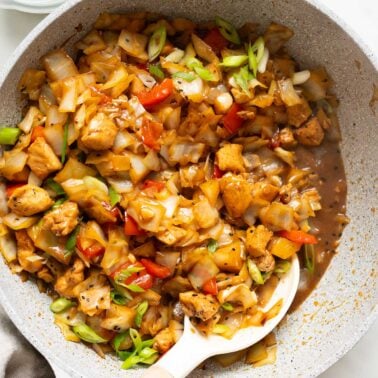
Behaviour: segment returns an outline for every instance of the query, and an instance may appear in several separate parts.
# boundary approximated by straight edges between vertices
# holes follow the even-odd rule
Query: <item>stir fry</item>
[[[27,68],[20,81],[19,89],[28,103],[22,121],[15,127],[5,127],[0,130],[0,143],[5,146],[0,163],[0,172],[4,179],[0,186],[0,249],[12,272],[33,277],[42,290],[48,289],[54,299],[50,308],[66,340],[91,344],[100,355],[114,351],[123,362],[122,367],[127,369],[137,364],[152,364],[176,343],[182,332],[183,315],[187,315],[203,334],[216,334],[230,338],[242,327],[259,326],[278,313],[281,301],[264,311],[280,279],[290,268],[290,258],[305,246],[308,269],[314,269],[313,245],[318,243],[310,222],[321,208],[321,198],[311,179],[316,175],[311,169],[298,167],[296,148],[300,145],[310,148],[321,145],[326,132],[335,127],[332,115],[332,97],[328,92],[331,83],[324,68],[300,71],[284,47],[294,32],[274,22],[261,34],[257,24],[247,23],[238,29],[222,18],[198,25],[184,18],[169,19],[156,14],[142,13],[125,15],[104,13],[99,16],[92,30],[76,44],[77,54],[75,60],[62,48],[43,55],[39,68]],[[248,353],[248,361],[257,362],[255,348]]]

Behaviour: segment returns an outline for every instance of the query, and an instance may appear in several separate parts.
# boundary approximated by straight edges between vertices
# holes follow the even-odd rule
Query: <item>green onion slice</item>
[[[109,191],[110,205],[113,207],[121,201],[122,197],[111,185],[109,188]]]
[[[165,44],[166,40],[166,28],[163,26],[161,26],[155,30],[150,39],[148,45],[148,51],[149,61],[152,61],[156,59],[160,54]]]
[[[285,274],[290,270],[291,266],[291,262],[286,260],[280,260],[282,261],[278,261],[275,266],[274,273],[281,275]]]
[[[177,72],[172,75],[172,78],[175,78],[182,79],[188,82],[192,82],[196,77],[193,73],[185,72]]]
[[[61,195],[65,195],[66,194],[62,186],[57,182],[51,178],[50,178],[46,180],[45,184],[59,196]]]
[[[80,225],[77,225],[73,231],[72,231],[67,240],[66,243],[65,247],[67,251],[68,251],[71,253],[73,252],[76,246],[77,238],[78,234],[80,230]]]
[[[248,271],[251,277],[256,284],[260,285],[264,284],[264,280],[262,276],[260,271],[257,266],[251,259],[247,259],[247,265]]]
[[[315,252],[314,245],[309,244],[305,244],[304,246],[305,262],[306,269],[312,274],[314,273],[315,269]]]
[[[60,198],[59,198],[53,205],[51,209],[54,210],[63,204],[67,199],[67,197],[65,196]]]
[[[104,343],[108,341],[104,339],[100,336],[90,327],[84,323],[80,323],[80,324],[73,326],[73,332],[81,339],[89,343],[95,343],[93,344],[100,343]]]
[[[250,95],[249,87],[250,73],[248,70],[248,66],[244,66],[237,72],[233,74],[233,78],[234,78],[238,86],[248,95]]]
[[[215,17],[215,22],[218,27],[220,32],[224,38],[233,43],[237,45],[239,45],[241,42],[240,38],[236,29],[233,25],[224,19],[220,17]]]
[[[160,64],[155,64],[157,65],[150,64],[148,68],[150,73],[156,77],[162,79],[165,77],[164,73]]]
[[[147,310],[149,306],[148,301],[146,300],[144,301],[142,301],[138,306],[136,310],[137,313],[135,319],[135,323],[137,327],[140,327],[141,325],[142,319]]]
[[[238,67],[244,64],[248,61],[248,56],[246,55],[236,55],[232,56],[229,56],[225,57],[220,65],[224,67]]]
[[[52,302],[50,306],[50,310],[54,313],[60,313],[68,309],[74,305],[75,304],[71,301],[63,297],[61,297]]]
[[[131,284],[127,285],[124,285],[124,287],[133,292],[144,292],[145,290],[138,285],[136,284]]]
[[[214,239],[209,239],[209,241],[207,245],[207,248],[209,252],[213,253],[217,250],[218,246],[218,244],[216,240]]]
[[[228,302],[226,302],[222,304],[222,308],[227,311],[232,311],[234,310],[234,306],[230,303]]]
[[[21,129],[14,127],[3,127],[1,128],[0,129],[0,144],[3,145],[14,145],[17,141],[21,133]]]
[[[61,159],[61,163],[64,164],[66,159],[68,143],[68,122],[67,122],[64,127],[63,143],[62,150]]]
[[[126,305],[129,300],[127,298],[117,291],[116,290],[112,290],[110,293],[110,297],[113,303],[114,303],[118,305]]]

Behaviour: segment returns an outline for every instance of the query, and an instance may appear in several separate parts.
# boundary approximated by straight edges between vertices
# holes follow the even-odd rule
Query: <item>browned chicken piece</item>
[[[258,198],[269,202],[273,201],[279,192],[279,188],[276,186],[266,182],[257,182],[252,185],[252,195],[254,199]]]
[[[49,196],[46,190],[36,186],[32,185],[25,185],[14,190],[8,201],[8,205],[11,210],[16,214],[20,216],[30,216],[39,213],[48,209],[52,206],[53,200]]]
[[[273,270],[275,266],[275,260],[273,256],[269,251],[265,250],[263,255],[258,257],[254,257],[253,260],[256,265],[260,271],[265,272],[269,272]]]
[[[328,130],[331,126],[331,124],[332,124],[330,119],[322,108],[320,108],[317,112],[316,117],[317,117],[320,124],[324,130]]]
[[[303,126],[297,130],[296,129],[295,135],[298,142],[305,146],[319,146],[322,142],[324,138],[324,132],[317,118],[318,117],[313,117]]]
[[[184,292],[192,289],[192,286],[189,280],[189,279],[180,276],[176,276],[163,284],[162,289],[163,292],[168,294],[175,298],[177,298],[181,292]]]
[[[214,226],[219,220],[219,216],[218,212],[215,208],[210,205],[209,201],[204,197],[202,200],[196,203],[193,207],[193,214],[197,223],[200,228],[208,228]]]
[[[225,171],[237,172],[242,173],[240,172],[245,172],[244,160],[242,154],[243,146],[239,144],[226,144],[217,151],[216,154],[215,161],[218,166],[220,170]]]
[[[156,306],[150,306],[147,311],[143,317],[141,326],[140,330],[142,334],[149,334],[154,336],[161,330],[168,326],[170,316],[169,311],[167,306],[160,305]]]
[[[311,108],[306,100],[302,99],[302,103],[295,105],[287,107],[288,124],[294,126],[298,128],[299,127],[311,116],[312,112]]]
[[[281,146],[286,149],[294,148],[297,144],[297,142],[295,138],[294,139],[294,134],[290,127],[286,127],[279,131],[279,139],[280,146]]]
[[[78,224],[79,211],[78,206],[75,202],[70,201],[66,201],[61,205],[54,210],[51,211],[44,216],[44,226],[52,231],[55,235],[60,236],[64,236],[70,234]]]
[[[90,217],[95,219],[97,222],[101,224],[109,222],[113,223],[116,222],[116,217],[110,211],[110,209],[107,209],[102,202],[97,199],[97,198],[92,197],[87,199],[81,204],[80,205]]]
[[[78,297],[80,306],[79,305],[79,310],[90,316],[98,315],[104,310],[108,310],[111,304],[110,297],[110,286],[105,286],[100,288],[91,288],[87,290],[81,292]]]
[[[118,130],[114,122],[103,113],[98,113],[91,119],[88,125],[83,128],[81,139],[82,144],[87,148],[91,150],[103,150],[110,149],[113,145]]]
[[[104,319],[101,323],[101,327],[110,330],[118,332],[125,331],[130,328],[134,325],[134,319],[136,314],[135,310],[126,306],[118,305],[113,303],[110,304],[110,308],[106,311],[106,315]]]
[[[73,290],[75,286],[84,280],[84,269],[85,267],[83,262],[81,259],[77,258],[74,262],[73,266],[67,269],[63,276],[59,277],[56,282],[54,288],[61,296],[70,297],[75,297]]]
[[[209,319],[216,314],[220,306],[219,302],[213,296],[200,293],[197,293],[193,291],[182,293],[178,296],[183,307],[183,310],[186,315],[190,317],[196,317],[204,321]]]
[[[242,248],[242,244],[240,241],[236,241],[229,244],[219,248],[212,255],[215,263],[220,270],[230,272],[239,273],[243,265],[243,261],[242,256],[243,255]]]
[[[292,30],[285,26],[272,22],[268,27],[265,32],[264,37],[265,45],[269,50],[270,53],[273,54],[277,52],[294,34]]]
[[[32,241],[25,230],[20,230],[15,232],[16,239],[17,243],[17,257],[20,264],[23,269],[28,272],[34,273],[42,269],[43,265],[43,258],[35,253],[35,249],[34,245]]]
[[[265,253],[266,247],[273,234],[274,233],[262,225],[258,225],[256,228],[252,227],[248,228],[246,235],[246,249],[250,256],[255,257],[263,256]]]
[[[244,179],[239,177],[226,177],[223,179],[222,177],[221,185],[222,197],[227,210],[230,215],[235,218],[238,218],[242,216],[248,207],[252,199],[251,189],[251,185]]]
[[[27,164],[34,173],[41,179],[46,178],[49,174],[62,168],[62,165],[60,161],[44,138],[38,137],[31,145],[28,150],[28,157]]]
[[[42,280],[47,283],[51,283],[54,281],[54,277],[51,273],[49,269],[47,267],[43,267],[40,271],[37,272],[37,277],[41,279]]]
[[[153,348],[159,351],[159,353],[164,353],[168,351],[174,344],[175,343],[174,336],[169,326],[159,332],[156,336],[155,334]]]

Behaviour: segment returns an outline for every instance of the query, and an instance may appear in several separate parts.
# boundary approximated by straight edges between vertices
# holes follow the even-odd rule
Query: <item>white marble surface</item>
[[[374,378],[378,377],[378,322],[376,322],[369,331],[349,353],[337,363],[320,376],[323,378],[332,378],[336,377],[351,378],[359,377],[368,378]],[[341,17],[360,35],[369,46],[374,53],[378,56],[378,0],[372,0],[348,1],[342,0],[323,0],[325,4]],[[45,15],[28,14],[15,11],[4,10],[0,10],[0,69],[13,51],[19,43],[28,33]]]

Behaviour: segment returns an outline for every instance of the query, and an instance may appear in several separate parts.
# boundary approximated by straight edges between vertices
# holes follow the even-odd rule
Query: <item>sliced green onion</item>
[[[256,58],[258,63],[260,62],[264,54],[265,44],[263,37],[259,37],[255,42],[252,47],[253,51],[256,52]]]
[[[258,63],[256,56],[253,50],[253,46],[250,44],[248,48],[248,57],[249,67],[252,71],[255,77],[256,77],[257,73]]]
[[[282,261],[277,262],[275,266],[274,273],[281,275],[285,274],[290,270],[291,266],[291,262],[286,260],[282,260]]]
[[[309,244],[305,244],[304,246],[305,262],[306,269],[312,274],[314,273],[315,267],[315,252],[314,245]]]
[[[206,81],[210,81],[214,80],[214,76],[208,69],[204,68],[202,62],[196,58],[189,58],[186,64],[187,67],[194,70],[200,77],[202,79]]]
[[[128,335],[128,333],[127,332],[123,332],[118,334],[113,338],[113,345],[116,353],[118,356],[120,346],[126,338]]]
[[[136,310],[136,312],[135,323],[138,328],[139,326],[140,328],[143,317],[147,310],[149,306],[147,299],[139,304]]]
[[[215,22],[218,27],[220,32],[224,38],[233,43],[239,45],[241,42],[240,38],[236,29],[232,24],[220,17],[215,17]]]
[[[106,343],[107,341],[100,336],[90,327],[84,323],[81,323],[72,327],[73,331],[80,339],[89,343],[95,343],[93,344],[100,343]]]
[[[256,284],[260,285],[264,284],[264,280],[262,276],[260,271],[257,266],[251,259],[247,259],[247,265],[248,271],[251,277]]]
[[[150,64],[148,68],[149,68],[149,72],[156,77],[162,79],[165,77],[164,73],[160,64],[155,64],[157,65]]]
[[[113,303],[114,303],[118,305],[126,305],[129,300],[127,298],[117,291],[116,290],[112,290],[110,293],[110,297]]]
[[[222,304],[222,308],[227,311],[229,311],[229,312],[234,310],[234,308],[232,304],[228,302]]]
[[[139,356],[132,354],[124,361],[121,367],[121,368],[126,370],[131,368],[138,364],[142,360]]]
[[[191,69],[194,69],[194,67],[203,67],[203,66],[202,62],[198,59],[193,57],[191,57],[187,59],[186,66]]]
[[[61,297],[52,302],[50,306],[50,310],[54,313],[60,313],[68,309],[74,305],[75,304],[71,301],[63,297]]]
[[[232,56],[229,56],[225,57],[220,65],[224,67],[238,67],[244,64],[248,61],[248,56],[246,55],[236,55]]]
[[[216,240],[214,239],[209,239],[209,241],[207,245],[207,248],[209,252],[213,253],[217,250],[218,246],[218,244]]]
[[[132,266],[130,266],[125,269],[121,270],[117,275],[115,279],[116,283],[121,283],[128,278],[133,274],[143,270],[145,269],[144,267]]]
[[[150,358],[146,359],[145,359],[142,361],[140,361],[144,364],[150,365],[156,362],[156,361],[159,357],[159,355],[156,350],[156,354],[152,355]]]
[[[261,273],[261,275],[263,279],[264,283],[271,277],[273,272],[271,271],[269,272],[267,272]]]
[[[139,333],[136,329],[132,328],[129,329],[129,334],[133,342],[136,352],[138,352],[142,349],[143,345],[142,346],[142,341],[141,337]]]
[[[131,284],[127,285],[124,285],[124,287],[133,292],[144,292],[145,290],[138,285],[136,284]]]
[[[250,95],[249,86],[250,73],[248,69],[248,66],[244,66],[237,72],[233,74],[233,78],[234,78],[237,85],[248,95]]]
[[[56,201],[55,202],[51,208],[53,210],[54,210],[63,204],[67,199],[67,197],[65,196],[60,198]]]
[[[139,356],[143,361],[146,360],[150,359],[153,355],[157,354],[157,351],[154,349],[149,347],[145,347],[147,348],[144,348],[140,351]]]
[[[148,45],[148,51],[149,61],[152,61],[156,59],[160,54],[165,44],[166,40],[166,29],[164,26],[160,26],[159,28],[155,30],[150,39]]]
[[[121,201],[122,197],[111,185],[109,188],[109,191],[110,205],[113,207],[118,203]]]
[[[65,195],[66,194],[62,186],[57,182],[51,178],[50,178],[46,180],[45,184],[59,196],[61,195]]]
[[[172,78],[175,78],[182,79],[188,82],[192,82],[196,77],[193,73],[185,72],[177,72],[172,75]]]
[[[73,231],[72,231],[67,240],[66,243],[65,247],[67,251],[68,251],[71,253],[73,252],[76,246],[77,238],[78,234],[80,230],[80,225],[77,225]]]
[[[61,157],[61,163],[64,164],[66,159],[68,143],[68,122],[67,122],[64,127],[63,143]]]
[[[230,327],[224,324],[216,324],[212,329],[212,333],[218,334],[222,334],[230,331]]]
[[[14,127],[2,127],[4,128],[0,128],[0,144],[3,145],[14,145],[17,141],[21,133],[21,129]]]

